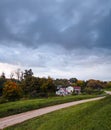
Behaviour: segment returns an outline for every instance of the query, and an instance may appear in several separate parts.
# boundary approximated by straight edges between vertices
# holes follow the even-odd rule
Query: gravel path
[[[111,91],[104,91],[108,94],[111,95]]]
[[[83,103],[91,101],[99,100],[105,97],[97,97],[99,98],[88,99],[77,101],[66,103],[58,105],[47,107],[39,109],[26,112],[10,116],[2,118],[0,118],[0,130],[3,130],[3,128],[7,128],[6,127],[14,125],[25,121],[32,118],[48,113],[64,108],[72,106]]]

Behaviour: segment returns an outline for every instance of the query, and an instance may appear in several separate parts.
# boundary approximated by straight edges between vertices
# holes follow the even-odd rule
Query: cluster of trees
[[[71,78],[69,79],[58,79],[54,80],[54,82],[56,86],[59,85],[66,87],[70,85],[71,86],[80,86],[82,91],[82,93],[86,93],[90,94],[97,93],[98,94],[102,92],[101,90],[103,89],[110,88],[111,88],[111,81],[106,81],[108,82],[104,81],[97,80],[91,79],[86,81],[82,80],[78,80],[77,78]]]
[[[16,78],[14,78],[14,72],[9,79],[6,78],[4,73],[3,72],[1,76],[0,77],[0,95],[4,98],[10,100],[17,100],[21,98],[22,97],[34,98],[37,97],[46,97],[54,93],[55,93],[56,89],[56,86],[54,85],[54,81],[51,77],[45,78],[46,77],[41,78],[37,77],[34,76],[32,71],[31,69],[27,70],[26,70],[23,72],[20,71],[20,69],[15,72]]]
[[[22,97],[34,98],[37,97],[47,97],[47,96],[55,94],[56,88],[61,85],[62,87],[73,86],[79,86],[82,88],[82,92],[87,92],[85,93],[91,94],[94,92],[99,91],[103,88],[111,88],[111,82],[105,82],[97,80],[95,80],[91,79],[87,81],[79,80],[75,78],[65,79],[53,79],[50,77],[47,78],[43,77],[44,78],[35,77],[31,69],[27,70],[26,70],[23,72],[19,69],[13,73],[10,74],[10,78],[8,80],[5,76],[5,73],[2,73],[0,77],[0,96],[8,100],[17,100],[21,98]]]

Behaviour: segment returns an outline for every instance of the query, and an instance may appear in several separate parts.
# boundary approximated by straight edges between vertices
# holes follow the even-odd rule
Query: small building
[[[74,91],[76,94],[80,94],[81,92],[81,87],[79,86],[74,86],[73,89],[74,87]]]
[[[56,95],[61,96],[70,95],[74,92],[76,94],[80,94],[81,92],[81,87],[77,86],[71,87],[73,86],[67,86],[69,87],[64,88],[66,87],[59,87],[57,88]]]
[[[74,90],[75,89],[71,86],[69,86],[65,89],[67,90],[69,94],[72,94]]]
[[[56,90],[56,95],[63,96],[68,95],[68,90],[67,92],[66,88],[60,88],[57,92]]]

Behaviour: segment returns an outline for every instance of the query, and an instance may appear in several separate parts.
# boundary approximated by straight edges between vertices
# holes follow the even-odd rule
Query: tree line
[[[42,77],[42,78],[34,76],[32,69],[22,71],[19,69],[18,68],[15,72],[10,74],[10,78],[6,78],[5,75],[5,73],[2,73],[0,77],[0,96],[3,98],[9,100],[7,101],[14,100],[18,100],[21,98],[30,98],[45,97],[54,96],[55,94],[56,89],[57,91],[57,86],[65,87],[70,86],[80,86],[82,90],[82,93],[86,93],[91,94],[95,92],[99,92],[101,89],[106,88],[111,88],[111,82],[109,81],[106,82],[98,80],[91,79],[86,81],[82,80],[78,80],[77,78],[63,79],[54,79],[50,77],[46,78],[47,77]]]

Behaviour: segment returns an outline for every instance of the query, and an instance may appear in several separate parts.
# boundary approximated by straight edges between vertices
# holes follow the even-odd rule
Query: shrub
[[[5,98],[1,97],[0,98],[0,104],[6,103],[7,101]]]
[[[85,90],[86,93],[88,94],[92,94],[94,90],[90,87],[86,87]]]

